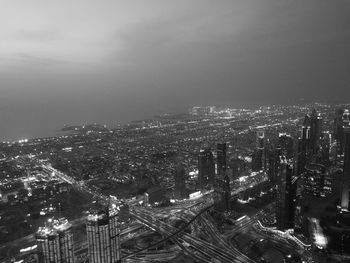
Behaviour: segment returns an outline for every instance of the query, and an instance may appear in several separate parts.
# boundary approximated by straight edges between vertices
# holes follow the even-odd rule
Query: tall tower
[[[277,186],[276,214],[277,228],[282,231],[294,227],[294,218],[295,202],[296,186],[293,182],[293,169],[292,165],[286,163],[282,163],[280,167],[280,173]]]
[[[265,169],[266,167],[265,149],[265,131],[263,130],[261,130],[257,132],[257,150],[259,154],[259,158],[261,158],[261,162],[260,160],[261,165],[261,169]]]
[[[43,263],[74,263],[73,238],[71,228],[71,224],[66,219],[62,218],[60,219],[51,221],[48,226],[39,228],[35,236],[37,241],[38,249],[39,261]]]
[[[300,175],[305,169],[305,167],[309,160],[310,150],[310,132],[311,128],[310,123],[310,119],[308,115],[306,115],[302,126],[301,134],[298,140],[298,146],[297,167],[297,174]]]
[[[335,112],[334,125],[334,139],[336,140],[337,148],[337,155],[342,155],[343,151],[343,119],[344,109],[340,108],[337,108]]]
[[[230,180],[228,175],[227,174],[224,178],[224,197],[225,211],[230,211],[230,207],[231,193],[230,184]]]
[[[174,180],[175,182],[174,191],[174,195],[176,199],[181,199],[186,197],[185,195],[186,190],[185,181],[185,170],[182,164],[180,163],[179,163],[176,168],[175,171],[175,176]]]
[[[215,166],[214,162],[213,155],[210,148],[206,148],[205,150],[201,150],[199,154],[198,163],[198,186],[200,190],[204,190],[205,188],[208,184],[212,185],[214,184],[215,172]]]
[[[319,146],[319,141],[321,137],[322,131],[322,126],[323,120],[319,113],[318,115],[315,109],[313,109],[310,119],[310,142],[311,140],[310,147],[313,154],[317,153]]]
[[[89,262],[94,263],[108,263],[121,262],[120,245],[120,231],[119,226],[117,220],[117,216],[116,212],[112,212],[108,209],[105,211],[101,211],[95,214],[90,214],[87,219],[86,226],[87,232],[88,246]]]
[[[227,148],[226,143],[218,143],[217,146],[217,174],[223,176],[226,170],[226,156]]]
[[[276,147],[271,147],[268,152],[268,171],[269,181],[275,185],[277,181],[278,171],[279,173],[280,159],[281,153],[281,149],[278,144]]]
[[[341,200],[341,209],[344,210],[348,210],[349,208],[349,191],[350,171],[350,125],[342,127],[344,128],[344,154],[343,175],[342,185]]]

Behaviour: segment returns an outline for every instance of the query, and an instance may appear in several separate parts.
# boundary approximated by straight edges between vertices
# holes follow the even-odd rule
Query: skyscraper
[[[341,209],[344,210],[348,210],[349,208],[349,191],[350,171],[350,127],[347,123],[348,126],[344,126],[344,154],[343,175],[342,185],[341,200]]]
[[[174,182],[175,180],[174,193],[174,197],[177,199],[182,199],[186,197],[186,193],[185,176],[185,170],[182,164],[179,163],[176,168],[175,171],[175,175]]]
[[[338,141],[338,142],[342,140],[342,128],[343,124],[342,122],[342,118],[344,111],[342,108],[337,108],[335,112],[334,125],[334,139]]]
[[[255,171],[259,171],[263,169],[263,151],[259,149],[258,149],[254,151],[252,155],[252,170]]]
[[[217,146],[217,174],[220,175],[224,175],[224,174],[226,170],[226,154],[227,148],[226,143],[218,143]]]
[[[297,174],[300,176],[305,169],[306,164],[309,162],[310,156],[310,119],[308,115],[306,115],[302,126],[301,134],[298,140],[298,145],[297,166]]]
[[[280,169],[277,187],[276,212],[277,228],[282,231],[294,227],[295,198],[296,190],[295,179],[293,183],[293,169],[292,165],[285,163],[280,164]]]
[[[277,181],[276,180],[278,175],[279,169],[281,152],[281,148],[277,145],[276,147],[271,147],[268,151],[268,170],[267,172],[269,177],[269,181],[274,184],[276,184]]]
[[[254,155],[255,159],[254,164],[254,169],[252,170],[261,170],[266,168],[265,148],[265,131],[261,130],[260,130],[258,131],[257,132],[256,143],[257,147],[256,151]]]
[[[48,263],[74,263],[73,236],[71,230],[71,224],[66,219],[62,218],[58,220],[52,220],[48,226],[43,227],[39,227],[39,228],[36,234],[36,239],[38,247],[39,262]]]
[[[323,120],[319,113],[318,115],[315,109],[313,109],[310,119],[310,148],[313,154],[317,153],[319,146],[319,141],[321,137],[322,133],[322,126]]]
[[[227,174],[224,178],[224,201],[225,211],[229,211],[230,209],[231,192],[230,185],[230,180],[228,175]]]
[[[106,211],[101,211],[97,213],[88,215],[86,226],[87,231],[89,263],[107,263],[121,262],[120,245],[120,231],[117,219],[116,211],[110,211],[110,209],[106,209]]]
[[[305,166],[305,170],[302,176],[303,178],[303,187],[304,193],[305,195],[318,197],[325,196],[324,185],[325,185],[326,169],[324,165],[313,163],[311,163]]]
[[[281,155],[283,155],[288,159],[290,159],[294,157],[294,141],[291,135],[284,133],[280,133],[278,139],[278,146],[281,150]]]
[[[204,190],[207,185],[212,185],[214,184],[215,174],[215,166],[214,162],[213,155],[210,148],[206,148],[206,149],[200,151],[198,159],[198,186],[200,190]]]
[[[344,109],[340,108],[337,108],[335,112],[334,125],[334,139],[336,140],[337,146],[337,153],[338,155],[342,155],[343,151],[343,117]]]

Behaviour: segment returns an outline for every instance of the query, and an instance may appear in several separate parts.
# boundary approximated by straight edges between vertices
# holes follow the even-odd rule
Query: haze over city
[[[132,120],[150,117],[155,114],[170,112],[185,112],[193,105],[212,105],[247,106],[255,104],[285,104],[298,103],[302,99],[309,101],[343,102],[349,99],[350,67],[350,2],[345,0],[331,1],[322,0],[296,1],[260,0],[210,1],[73,1],[10,1],[2,0],[0,12],[0,104],[1,140],[8,140],[52,135],[65,124],[79,124],[92,122],[105,123],[112,126]]]

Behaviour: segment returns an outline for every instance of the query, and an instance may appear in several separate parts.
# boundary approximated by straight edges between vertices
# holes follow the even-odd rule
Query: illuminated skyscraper
[[[186,198],[186,187],[185,183],[186,175],[184,167],[183,168],[182,164],[178,164],[175,170],[175,180],[174,193],[174,197],[177,199],[181,199]]]
[[[49,226],[44,227],[40,227],[36,234],[36,239],[38,247],[39,262],[48,263],[74,263],[73,238],[71,230],[71,224],[66,219],[62,218],[63,219],[55,220],[49,222]]]
[[[218,143],[217,146],[217,174],[223,176],[226,170],[226,152],[227,150],[226,143]]]
[[[203,190],[209,183],[209,185],[213,185],[214,184],[215,172],[215,166],[212,152],[211,152],[210,148],[206,148],[208,149],[202,150],[200,151],[198,161],[198,186],[200,190]]]
[[[256,148],[253,153],[252,156],[252,170],[254,171],[258,171],[262,170],[266,168],[266,164],[265,141],[265,132],[262,130],[261,130],[257,132],[256,141]]]
[[[102,211],[98,213],[94,214],[90,214],[87,219],[86,227],[87,231],[88,248],[89,260],[90,263],[108,263],[121,262],[120,245],[120,232],[117,217],[116,211],[111,212],[108,208],[106,211]]]
[[[341,209],[346,210],[350,209],[349,208],[349,191],[350,171],[350,127],[347,123],[348,126],[344,126],[344,154],[343,175],[342,186],[341,199]]]

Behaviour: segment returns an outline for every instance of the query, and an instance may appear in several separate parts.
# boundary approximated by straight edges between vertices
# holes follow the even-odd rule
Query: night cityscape
[[[101,0],[0,0],[0,263],[330,263],[350,263],[350,213],[349,208],[350,164],[350,2],[346,0],[219,0],[145,0],[141,1]]]
[[[235,109],[210,106],[191,108],[187,114],[166,114],[148,120],[138,121],[113,129],[98,124],[64,127],[68,135],[1,143],[1,257],[7,262],[298,262],[346,262],[350,257],[349,171],[350,163],[350,105],[326,105],[317,103],[303,106],[267,106],[254,109]]]

